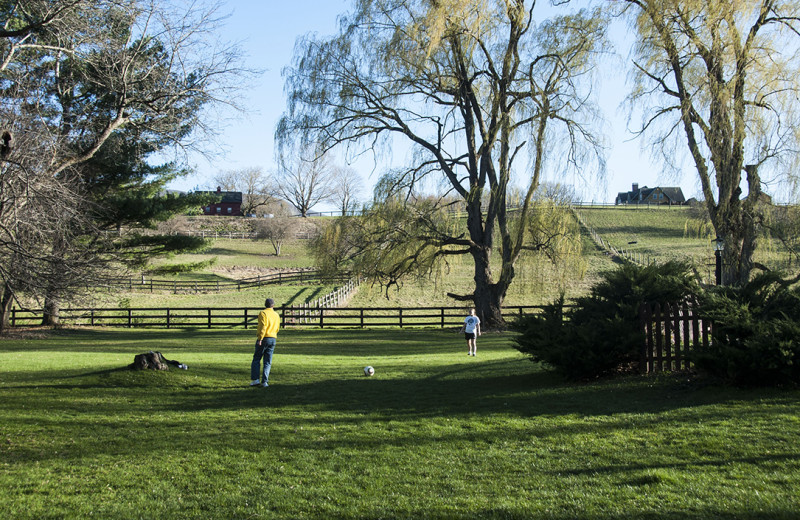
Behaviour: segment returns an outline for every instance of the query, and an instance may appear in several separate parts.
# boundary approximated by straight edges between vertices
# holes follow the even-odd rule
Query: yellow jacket
[[[259,341],[266,337],[277,338],[278,331],[280,324],[280,318],[273,308],[265,308],[258,314],[258,334],[257,338]]]

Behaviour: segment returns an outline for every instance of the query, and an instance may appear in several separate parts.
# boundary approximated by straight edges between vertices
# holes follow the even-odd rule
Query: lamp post
[[[724,249],[724,241],[722,237],[717,236],[712,242],[715,255],[716,264],[715,265],[715,273],[716,285],[721,285],[722,271],[722,252]]]

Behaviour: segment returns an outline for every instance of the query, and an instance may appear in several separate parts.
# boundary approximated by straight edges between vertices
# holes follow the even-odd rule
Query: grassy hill
[[[674,259],[691,262],[699,274],[708,282],[713,278],[714,258],[709,227],[696,219],[688,207],[597,207],[577,209],[577,213],[585,224],[614,246],[660,261]],[[208,249],[200,253],[181,255],[160,262],[161,266],[207,262],[201,271],[158,277],[177,280],[236,280],[284,269],[313,268],[313,259],[306,249],[306,239],[291,239],[284,244],[281,256],[275,256],[269,242],[244,239],[216,239]],[[542,255],[526,253],[517,265],[515,280],[505,300],[508,305],[536,305],[550,302],[563,291],[568,299],[584,294],[601,272],[614,268],[614,261],[607,252],[596,245],[584,230],[582,234],[583,253],[564,259],[556,266]],[[385,289],[367,284],[363,284],[349,304],[358,307],[393,306],[458,306],[446,293],[469,293],[472,289],[473,269],[469,257],[453,258],[425,279],[407,280],[398,288]],[[98,294],[98,301],[106,305],[139,307],[158,306],[251,306],[260,302],[267,293],[279,302],[299,304],[311,301],[335,289],[335,285],[318,286],[294,285],[196,295],[165,292],[152,294],[139,291]],[[756,260],[772,267],[786,266],[786,255],[775,242],[765,239],[760,242]],[[195,222],[195,226],[214,226],[215,217],[208,217],[209,223]]]

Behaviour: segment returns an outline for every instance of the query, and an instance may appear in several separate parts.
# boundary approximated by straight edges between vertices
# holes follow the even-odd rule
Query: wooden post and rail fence
[[[249,328],[255,326],[260,308],[222,307],[183,307],[179,308],[150,307],[146,308],[86,308],[62,309],[58,318],[61,324],[76,326],[106,326],[138,328]],[[334,327],[357,328],[386,327],[460,327],[466,315],[465,306],[400,308],[396,307],[328,307],[321,304],[313,307],[308,304],[276,307],[284,327],[310,327],[327,328]],[[12,309],[9,322],[12,327],[35,326],[42,322],[42,310]],[[509,306],[502,309],[505,319],[528,313],[539,312],[542,306]],[[327,299],[332,303],[337,297],[329,295]],[[345,297],[343,292],[337,298]]]
[[[131,291],[135,290],[148,292],[165,291],[176,293],[206,293],[248,289],[275,284],[304,283],[339,283],[349,280],[349,275],[332,276],[322,275],[316,270],[299,270],[297,271],[282,271],[236,280],[173,280],[142,277],[112,278],[108,279],[100,286],[109,288],[121,287]]]

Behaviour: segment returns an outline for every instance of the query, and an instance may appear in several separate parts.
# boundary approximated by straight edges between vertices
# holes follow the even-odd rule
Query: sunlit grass
[[[633,252],[660,262],[675,260],[692,264],[700,275],[707,281],[713,281],[715,262],[712,240],[715,236],[711,225],[693,218],[692,209],[684,206],[621,207],[582,208],[577,209],[587,226],[591,227],[615,248]],[[763,237],[759,239],[754,260],[773,269],[790,269],[797,272],[797,263],[790,264],[789,257],[778,240]]]
[[[797,484],[800,472],[800,391],[728,389],[684,376],[638,377],[569,385],[525,359],[511,347],[509,335],[487,334],[479,339],[478,358],[467,357],[463,338],[453,331],[282,331],[276,351],[270,389],[247,387],[253,331],[162,331],[93,330],[57,332],[38,339],[0,341],[0,509],[6,518],[538,518],[796,518],[800,505]],[[153,349],[189,365],[189,370],[142,374],[124,369],[136,353]],[[367,363],[378,370],[372,379],[361,374]]]
[[[155,265],[185,264],[214,260],[213,264],[208,268],[201,270],[198,274],[213,273],[219,275],[224,274],[226,269],[245,268],[276,269],[287,269],[309,267],[313,266],[313,259],[309,256],[306,246],[307,240],[297,239],[290,239],[285,241],[281,249],[281,256],[276,256],[274,250],[269,241],[244,239],[220,239],[211,239],[209,247],[200,252],[175,255],[169,258],[156,261]],[[183,278],[195,278],[197,273],[186,273]],[[233,275],[227,277],[234,279],[238,277]],[[169,277],[160,274],[159,278]]]

